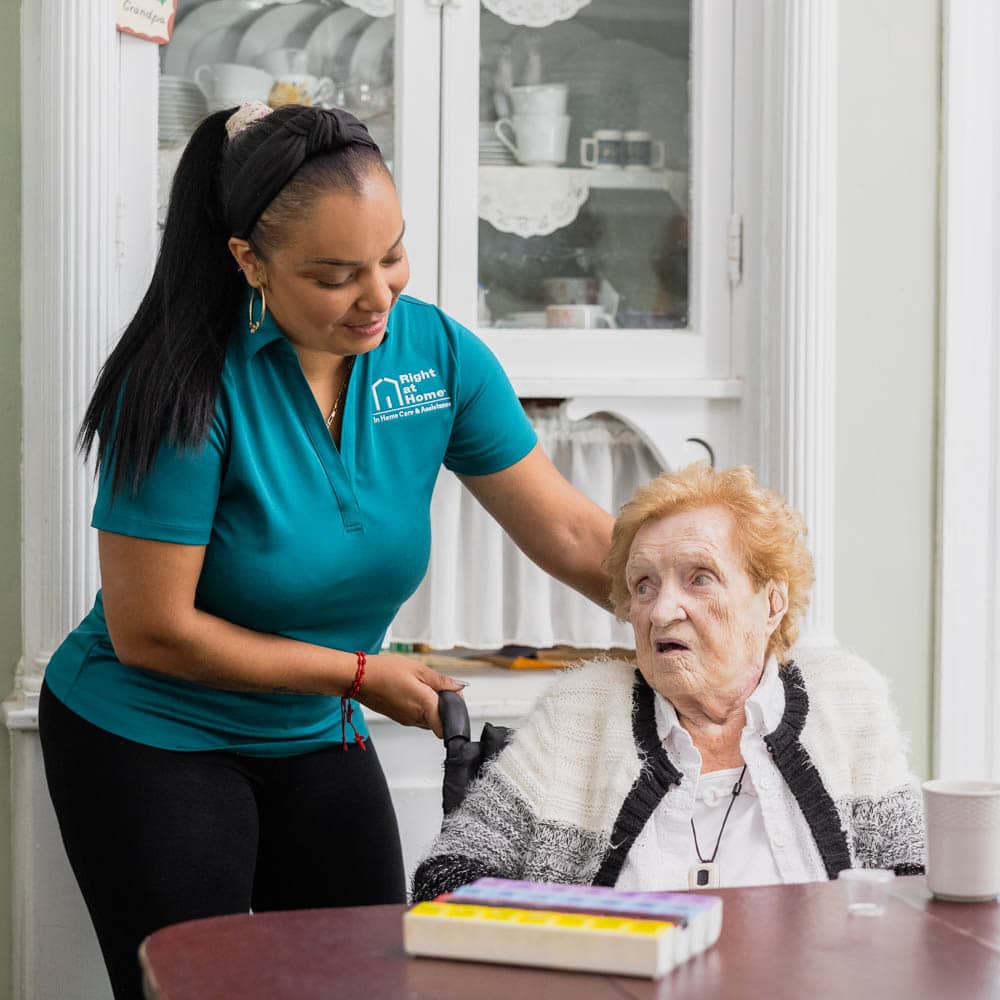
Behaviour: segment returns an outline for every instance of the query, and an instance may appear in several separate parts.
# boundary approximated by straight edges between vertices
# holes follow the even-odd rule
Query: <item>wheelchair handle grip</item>
[[[468,711],[464,700],[456,691],[440,691],[439,696],[439,712],[442,724],[443,736],[443,741],[447,747],[451,740],[457,737],[462,737],[465,741],[469,741],[471,737],[470,721]]]

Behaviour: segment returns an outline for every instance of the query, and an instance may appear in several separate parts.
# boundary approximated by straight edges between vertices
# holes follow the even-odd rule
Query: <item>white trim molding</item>
[[[764,479],[804,514],[816,567],[816,581],[800,642],[833,646],[834,496],[836,211],[837,9],[832,0],[768,0],[765,10],[765,89],[764,106],[762,279],[761,472]]]
[[[79,425],[108,334],[118,317],[116,235],[119,127],[118,102],[108,98],[118,91],[118,47],[113,17],[97,18],[88,7],[52,2],[26,4],[22,13],[22,234],[23,511],[22,576],[23,651],[17,674],[13,711],[35,703],[48,657],[92,600],[97,558],[84,515],[91,499],[91,483],[74,450],[74,428]],[[50,114],[38,115],[38,107],[52,109]]]
[[[71,981],[75,997],[98,1000],[108,997],[107,980],[79,892],[70,878],[45,786],[37,732],[37,700],[45,667],[53,651],[92,605],[99,578],[95,534],[88,526],[94,488],[92,470],[79,461],[74,441],[100,365],[121,329],[121,317],[132,314],[144,287],[156,245],[155,162],[158,46],[116,33],[113,2],[77,4],[58,0],[35,0],[22,6],[21,45],[22,141],[22,371],[23,386],[22,573],[23,647],[13,689],[2,708],[12,738],[13,972],[15,995],[28,1000],[64,995]],[[76,963],[82,949],[90,960]]]
[[[133,313],[146,283],[156,245],[155,172],[145,169],[156,146],[156,45],[116,33],[111,2],[103,19],[88,6],[40,0],[24,6],[22,24],[22,368],[23,376],[22,577],[23,648],[13,691],[3,708],[8,726],[19,729],[33,716],[44,670],[52,652],[92,605],[99,579],[95,534],[88,525],[94,490],[92,471],[80,462],[74,441],[100,366],[121,329],[120,317]],[[123,80],[147,82],[141,93]],[[38,106],[52,109],[52,114],[38,115]]]
[[[937,682],[933,761],[935,775],[1000,779],[1000,684],[997,679],[1000,615],[1000,362],[997,339],[1000,334],[1000,62],[1000,9],[994,0],[947,0],[944,9],[941,313],[937,629]]]

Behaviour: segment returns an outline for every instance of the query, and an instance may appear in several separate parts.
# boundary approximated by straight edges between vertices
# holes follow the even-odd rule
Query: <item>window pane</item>
[[[690,0],[590,0],[574,17],[539,28],[516,27],[485,8],[481,19],[479,280],[481,325],[501,327],[606,326],[637,328],[684,327],[688,322]]]
[[[316,2],[265,3],[260,0],[180,0],[172,41],[161,48],[159,124],[161,224],[171,179],[184,146],[205,114],[256,99],[275,107],[293,103],[345,107],[365,122],[390,165],[393,157],[393,81],[395,17],[377,18],[351,6]]]

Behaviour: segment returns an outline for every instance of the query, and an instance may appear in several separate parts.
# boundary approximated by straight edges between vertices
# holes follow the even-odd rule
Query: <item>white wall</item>
[[[837,636],[888,674],[904,725],[911,734],[915,769],[926,776],[930,760],[933,623],[938,245],[938,178],[940,51],[940,0],[840,0],[839,125],[836,568],[835,617]]]

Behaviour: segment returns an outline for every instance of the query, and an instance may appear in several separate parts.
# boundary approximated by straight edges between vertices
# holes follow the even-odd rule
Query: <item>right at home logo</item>
[[[394,377],[382,376],[372,383],[371,388],[374,409],[373,423],[377,424],[438,410],[450,408],[452,404],[447,389],[441,386],[440,378],[434,367],[401,373]]]

